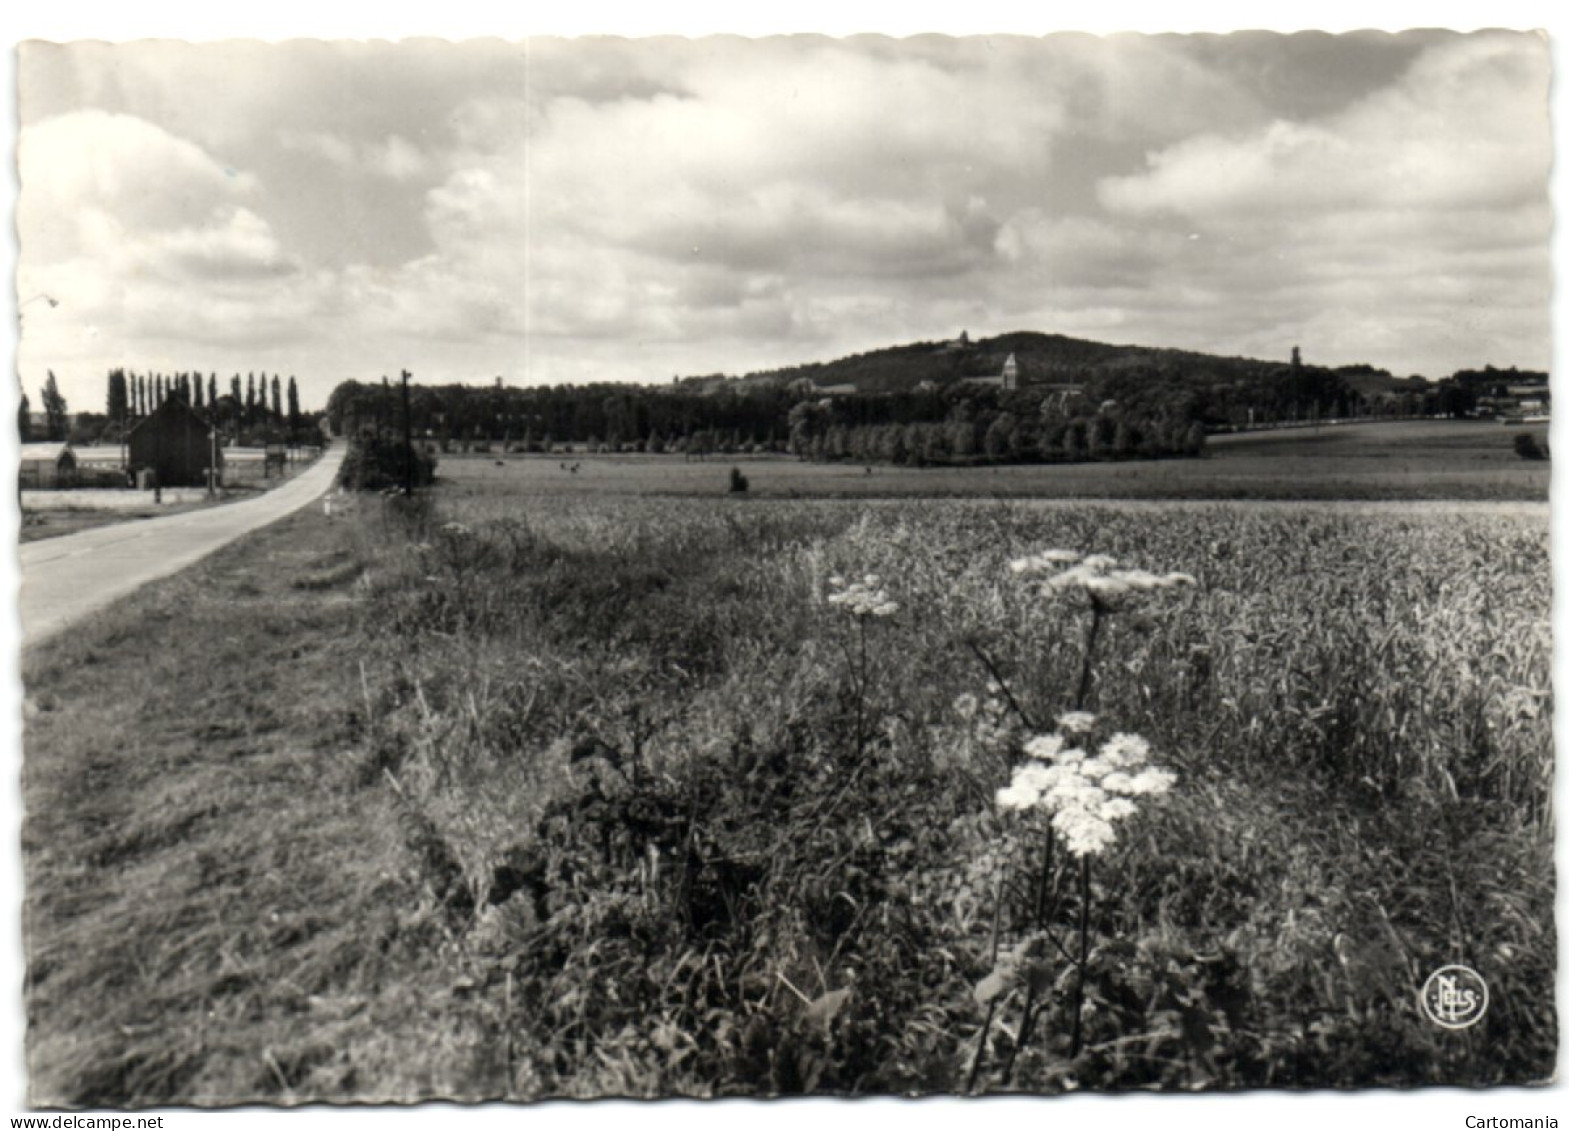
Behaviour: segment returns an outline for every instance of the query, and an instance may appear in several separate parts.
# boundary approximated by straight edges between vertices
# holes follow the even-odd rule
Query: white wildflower
[[[1164,794],[1176,780],[1169,771],[1146,765],[1150,744],[1140,736],[1118,731],[1092,755],[1080,747],[1069,747],[1061,734],[1033,736],[1023,747],[1030,759],[1015,768],[1010,785],[997,792],[997,806],[1002,811],[1044,810],[1052,815],[1052,827],[1062,836],[1069,852],[1079,857],[1099,854],[1116,841],[1114,822],[1125,820],[1138,812],[1132,796]],[[1073,712],[1057,720],[1064,732],[1071,732],[1070,722],[1087,731],[1096,720],[1086,712]]]
[[[1119,571],[1118,577],[1129,589],[1137,591],[1147,591],[1167,586],[1165,579],[1160,576],[1145,570],[1131,569]]]
[[[1025,753],[1032,758],[1043,761],[1050,761],[1058,758],[1063,748],[1064,740],[1059,734],[1038,736],[1030,740],[1025,747]]]
[[[1021,811],[1034,807],[1039,799],[1039,794],[1014,785],[998,790],[996,797],[996,804],[1001,811]]]
[[[828,604],[842,607],[856,618],[891,616],[899,610],[898,603],[890,600],[886,591],[878,587],[881,579],[870,573],[864,580],[845,586],[841,577],[830,578],[830,585],[837,590],[827,597]]]
[[[1015,771],[1014,784],[1039,793],[1051,787],[1054,779],[1051,768],[1039,762],[1032,761],[1024,764]]]
[[[1098,752],[1099,756],[1115,768],[1136,766],[1143,763],[1149,752],[1149,743],[1140,736],[1118,732],[1101,746]]]
[[[1100,575],[1083,564],[1081,564],[1063,571],[1048,579],[1045,583],[1046,588],[1053,591],[1065,590],[1083,586],[1092,579]]]
[[[1046,767],[1039,763],[1029,763],[1016,769],[1011,784],[997,793],[997,804],[1001,810],[1023,810],[1035,807],[1039,804],[1043,788],[1050,786],[1050,780],[1046,775]]]
[[[1052,821],[1053,827],[1062,834],[1071,853],[1080,857],[1098,854],[1115,841],[1115,832],[1108,820],[1086,809],[1071,809],[1057,812]]]
[[[1049,573],[1064,565],[1070,565],[1080,561],[1082,555],[1075,551],[1067,550],[1048,550],[1043,552],[1013,560],[1009,564],[1010,570],[1016,574],[1031,575]]]
[[[1057,724],[1065,732],[1082,734],[1088,732],[1093,726],[1097,717],[1092,713],[1080,710],[1065,712],[1057,718]]]
[[[1110,575],[1094,575],[1083,580],[1080,584],[1087,591],[1102,597],[1110,597],[1119,596],[1130,591],[1132,587],[1118,574]]]
[[[1129,781],[1126,792],[1132,794],[1160,795],[1166,793],[1176,781],[1175,775],[1163,769],[1152,767],[1143,770]]]
[[[1124,794],[1136,792],[1130,787],[1134,779],[1124,771],[1112,769],[1108,771],[1100,782],[1101,788],[1107,792]]]
[[[1011,561],[1008,566],[1013,573],[1039,582],[1046,593],[1055,594],[1077,590],[1086,593],[1099,602],[1111,601],[1129,594],[1150,592],[1197,584],[1194,576],[1184,573],[1158,574],[1148,570],[1133,568],[1118,568],[1117,559],[1105,554],[1081,555],[1073,551],[1051,550]]]
[[[1109,821],[1120,819],[1133,815],[1138,810],[1133,802],[1121,797],[1108,799],[1101,807],[1101,815]]]

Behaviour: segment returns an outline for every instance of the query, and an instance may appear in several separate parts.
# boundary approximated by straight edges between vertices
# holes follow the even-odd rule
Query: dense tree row
[[[836,411],[839,402],[804,403],[791,413],[790,450],[803,458],[922,465],[953,463],[1079,462],[1084,460],[1154,458],[1203,454],[1205,431],[1201,422],[1175,415],[1141,416],[1107,405],[1090,415],[1033,414],[977,406],[973,400],[957,401],[944,421],[903,423],[846,423]]]
[[[291,375],[286,386],[280,376],[248,374],[243,386],[239,374],[233,375],[223,393],[216,373],[137,374],[119,367],[108,372],[105,413],[79,412],[71,415],[51,370],[42,390],[43,426],[36,425],[25,392],[19,405],[18,424],[21,440],[66,440],[79,445],[118,443],[135,423],[169,400],[183,400],[216,425],[226,440],[252,446],[275,442],[309,443],[319,435],[320,413],[302,412],[296,380]]]
[[[280,375],[247,374],[243,385],[237,372],[222,386],[216,372],[205,376],[198,372],[136,374],[119,367],[108,372],[105,414],[78,414],[71,439],[83,442],[116,442],[130,426],[169,400],[181,400],[202,412],[227,438],[250,445],[282,440],[302,441],[312,434],[312,423],[300,409],[297,382],[290,376],[286,388]]]
[[[1453,380],[1460,386],[1476,395],[1502,395],[1509,386],[1540,385],[1545,388],[1549,383],[1549,375],[1545,372],[1512,368],[1502,369],[1487,365],[1481,370],[1459,370],[1453,376]]]
[[[1463,381],[1402,380],[1366,364],[1332,368],[1303,364],[1296,353],[1287,363],[1089,342],[1055,335],[1019,333],[981,341],[926,342],[880,350],[829,362],[731,377],[690,377],[660,386],[604,383],[526,388],[410,385],[406,422],[402,388],[389,381],[343,383],[326,406],[329,425],[338,434],[401,432],[406,423],[415,438],[436,446],[499,443],[518,450],[547,451],[564,444],[616,451],[792,451],[805,457],[918,462],[1156,457],[1200,451],[1204,431],[1369,416],[1468,415],[1476,397]],[[1018,389],[976,379],[995,377],[1011,355],[1022,373]]]
[[[822,397],[809,387],[706,383],[657,387],[618,385],[537,388],[409,387],[408,425],[414,439],[438,447],[498,443],[514,450],[548,452],[564,444],[616,451],[681,452],[789,451],[808,458],[915,463],[1140,457],[1191,454],[1202,448],[1203,424],[1191,411],[1191,398],[1166,404],[1151,397],[1125,407],[1081,396],[1067,409],[1033,389],[1008,391],[982,386],[925,387],[911,392]],[[405,425],[399,385],[351,382],[336,388],[326,408],[330,428],[341,434],[397,434]]]
[[[715,391],[613,384],[519,388],[412,385],[409,391],[409,427],[416,438],[440,441],[486,440],[537,447],[591,441],[617,448],[646,445],[652,436],[666,446],[697,433],[738,434],[748,442],[783,444],[786,416],[794,398],[783,390],[730,387]],[[354,434],[362,430],[395,431],[403,428],[402,389],[389,382],[347,382],[336,387],[325,409],[329,425],[335,434]]]

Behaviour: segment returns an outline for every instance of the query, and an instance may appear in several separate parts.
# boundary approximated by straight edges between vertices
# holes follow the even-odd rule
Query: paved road
[[[256,498],[163,517],[98,527],[64,536],[20,545],[21,578],[20,609],[24,646],[37,642],[152,580],[175,573],[240,536],[283,517],[321,496],[331,485],[344,455],[341,446],[330,450],[291,481]]]

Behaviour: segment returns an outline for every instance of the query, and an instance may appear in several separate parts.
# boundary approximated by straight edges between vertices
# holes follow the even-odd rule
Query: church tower
[[[1019,369],[1015,354],[1010,353],[1003,367],[1001,377],[1001,388],[1005,391],[1015,391],[1018,387],[1018,375]]]

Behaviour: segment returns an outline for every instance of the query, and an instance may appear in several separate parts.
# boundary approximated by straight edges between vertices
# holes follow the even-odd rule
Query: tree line
[[[1030,413],[983,405],[981,397],[957,401],[942,421],[848,424],[836,415],[838,401],[800,403],[792,411],[789,450],[802,458],[921,466],[963,463],[1079,462],[1089,460],[1190,457],[1204,453],[1206,430],[1199,420],[1180,416],[1135,414],[1106,403],[1092,413]]]
[[[296,379],[290,375],[285,386],[280,374],[248,373],[243,383],[237,372],[222,386],[216,372],[138,373],[117,366],[107,373],[105,413],[81,412],[72,416],[51,370],[41,391],[45,418],[41,435],[35,435],[30,403],[24,392],[19,409],[19,429],[24,442],[35,439],[86,444],[119,442],[138,421],[173,399],[199,410],[230,441],[248,445],[279,441],[303,442],[315,436],[317,414],[302,412]]]
[[[682,382],[672,386],[593,385],[522,388],[410,385],[407,428],[418,443],[440,449],[501,447],[519,452],[551,452],[565,445],[597,451],[677,452],[692,455],[738,452],[788,452],[804,458],[910,463],[1003,462],[1194,455],[1202,450],[1205,427],[1188,402],[1119,404],[1080,397],[1067,407],[1034,391],[965,386],[825,397],[799,382],[787,388],[766,384]],[[387,382],[346,382],[334,390],[325,412],[334,434],[400,435],[405,424],[401,387]]]
[[[575,386],[495,387],[458,385],[410,385],[408,423],[414,437],[443,447],[496,442],[523,450],[548,451],[567,443],[615,450],[682,450],[693,436],[706,436],[709,442],[782,448],[786,435],[786,416],[795,399],[783,390],[729,388],[716,391],[601,383]],[[401,388],[385,379],[379,382],[343,382],[332,392],[325,411],[328,426],[335,435],[355,435],[361,432],[400,433],[404,425]]]
[[[983,341],[920,342],[813,364],[747,374],[686,377],[659,386],[606,382],[568,386],[410,385],[406,421],[402,388],[388,380],[344,382],[335,389],[326,406],[327,425],[337,434],[394,434],[407,427],[425,447],[446,450],[500,444],[509,450],[547,452],[565,445],[597,451],[686,452],[791,452],[804,458],[923,463],[1168,457],[1198,454],[1206,432],[1367,417],[1467,416],[1476,410],[1478,380],[1399,378],[1369,364],[1328,367],[1305,364],[1295,349],[1289,362],[1113,345],[1022,331]],[[997,376],[1010,355],[1020,368],[1018,387],[1003,389]]]

